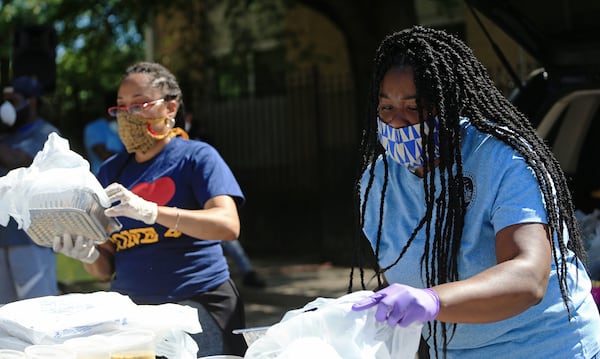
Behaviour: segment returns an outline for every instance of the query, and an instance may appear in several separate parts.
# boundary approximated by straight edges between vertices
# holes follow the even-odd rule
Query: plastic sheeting
[[[414,359],[420,340],[422,324],[414,324],[406,328],[398,326],[391,327],[375,320],[375,307],[355,313],[351,308],[352,304],[372,294],[372,291],[358,291],[336,299],[326,298],[318,298],[299,309],[287,312],[280,322],[270,327],[261,338],[257,339],[248,349],[244,357],[246,359],[294,359],[299,358],[326,359]]]

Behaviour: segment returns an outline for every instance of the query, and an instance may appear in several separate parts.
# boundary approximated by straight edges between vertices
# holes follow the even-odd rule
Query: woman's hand
[[[147,201],[130,191],[120,184],[116,183],[113,183],[104,189],[111,203],[120,202],[120,203],[105,210],[104,212],[106,216],[114,217],[123,216],[142,221],[147,224],[154,224],[156,221],[158,211],[156,203]]]
[[[375,317],[378,322],[386,321],[390,326],[399,325],[402,327],[406,327],[415,322],[422,323],[433,320],[437,317],[440,307],[439,299],[437,293],[433,290],[429,288],[424,289],[416,288],[405,285],[395,283],[352,305],[352,311],[358,311],[367,309],[377,305],[377,309]]]
[[[98,258],[100,254],[96,248],[93,240],[78,235],[74,241],[69,233],[64,233],[61,238],[58,236],[54,238],[52,248],[54,252],[61,253],[67,256],[89,264],[94,263]]]

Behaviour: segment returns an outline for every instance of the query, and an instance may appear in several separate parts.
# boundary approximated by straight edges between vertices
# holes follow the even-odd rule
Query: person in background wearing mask
[[[42,92],[42,85],[33,77],[18,77],[3,91],[4,101],[0,108],[0,176],[4,176],[10,171],[17,168],[30,166],[36,153],[42,149],[50,133],[54,132],[59,133],[58,129],[38,116]],[[36,297],[58,294],[58,289],[56,271],[56,254],[49,248],[36,245],[23,230],[19,230],[15,221],[11,218],[6,227],[0,226],[0,248],[2,252],[0,256],[0,304],[5,304],[13,301]]]
[[[113,118],[103,115],[85,125],[83,139],[87,157],[90,164],[90,169],[92,173],[97,174],[100,166],[103,162],[116,153],[126,150],[117,132],[117,121]],[[116,93],[113,91],[104,95],[104,103],[107,108],[115,103]]]
[[[484,67],[465,43],[447,32],[418,26],[387,35],[376,52],[362,146],[362,165],[356,188],[361,227],[377,260],[376,273],[380,290],[352,306],[356,312],[375,307],[371,315],[390,326],[406,327],[414,323],[423,324],[422,336],[429,346],[429,353],[419,353],[419,358],[556,358],[600,359],[600,317],[591,293],[591,283],[586,266],[587,262],[566,179],[559,163],[524,115],[518,111],[496,87]]]
[[[243,336],[231,333],[233,329],[245,328],[245,312],[238,290],[231,278],[220,241],[235,240],[241,231],[237,208],[244,202],[244,196],[232,172],[217,151],[205,142],[187,140],[184,130],[175,126],[175,117],[182,104],[182,93],[174,74],[158,63],[141,62],[128,67],[118,89],[117,105],[108,109],[109,114],[117,118],[119,135],[126,149],[107,160],[101,167],[97,176],[113,205],[105,211],[106,216],[118,217],[123,225],[121,230],[112,234],[107,242],[97,246],[90,240],[79,236],[75,238],[68,234],[55,238],[53,249],[83,262],[87,272],[104,281],[111,281],[110,289],[128,296],[138,304],[179,303],[197,308],[203,331],[193,336],[199,347],[198,357],[223,354],[244,355],[247,348]]]

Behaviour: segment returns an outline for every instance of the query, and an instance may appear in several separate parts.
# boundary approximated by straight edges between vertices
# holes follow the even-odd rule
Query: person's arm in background
[[[0,167],[4,167],[8,170],[12,170],[17,168],[30,166],[33,160],[33,157],[21,150],[9,147],[5,144],[0,144]]]
[[[96,249],[99,253],[98,258],[94,262],[90,263],[83,263],[85,270],[91,275],[97,278],[102,281],[109,281],[112,277],[114,273],[114,257],[115,247],[113,243],[108,241],[100,245],[96,245]]]

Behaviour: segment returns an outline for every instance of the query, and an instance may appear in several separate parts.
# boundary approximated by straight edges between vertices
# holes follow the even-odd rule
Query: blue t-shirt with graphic
[[[507,145],[492,136],[481,133],[464,118],[462,124],[462,154],[465,194],[467,206],[458,263],[459,280],[466,279],[496,265],[495,233],[508,226],[521,223],[547,223],[546,213],[539,186],[532,171],[521,156]],[[600,350],[600,320],[597,309],[590,294],[591,283],[582,265],[576,266],[573,253],[569,254],[567,279],[572,302],[572,318],[569,322],[556,277],[557,269],[553,261],[546,294],[542,302],[511,318],[494,323],[482,324],[458,324],[448,346],[448,358],[495,358],[508,356],[518,358],[590,358]],[[388,158],[389,176],[385,198],[383,227],[379,252],[379,264],[383,269],[396,260],[418,222],[425,214],[425,198],[422,179]],[[384,274],[389,283],[400,283],[421,288],[425,287],[421,263],[426,231],[421,230],[400,261]],[[370,190],[365,219],[364,231],[374,249],[376,244],[379,209],[384,172],[384,166],[381,158],[375,163],[375,179]],[[361,185],[363,198],[369,175],[367,170],[363,176]],[[429,337],[428,328],[424,325],[424,336],[433,347],[433,339]],[[443,339],[438,335],[438,353],[442,352]],[[436,357],[432,347],[431,356]]]
[[[116,245],[115,262],[115,275],[111,283],[111,290],[128,295],[136,302],[154,304],[182,300],[215,288],[229,278],[229,271],[219,240],[199,240],[157,224],[151,225],[125,217],[118,217],[124,227],[118,232],[113,234],[110,239]],[[187,209],[202,209],[207,200],[219,195],[230,195],[239,205],[243,202],[244,196],[233,174],[217,151],[206,143],[174,137],[157,156],[143,163],[137,163],[133,155],[125,152],[118,154],[107,160],[101,168],[98,177],[103,186],[118,182],[141,197],[162,206],[169,206]]]

